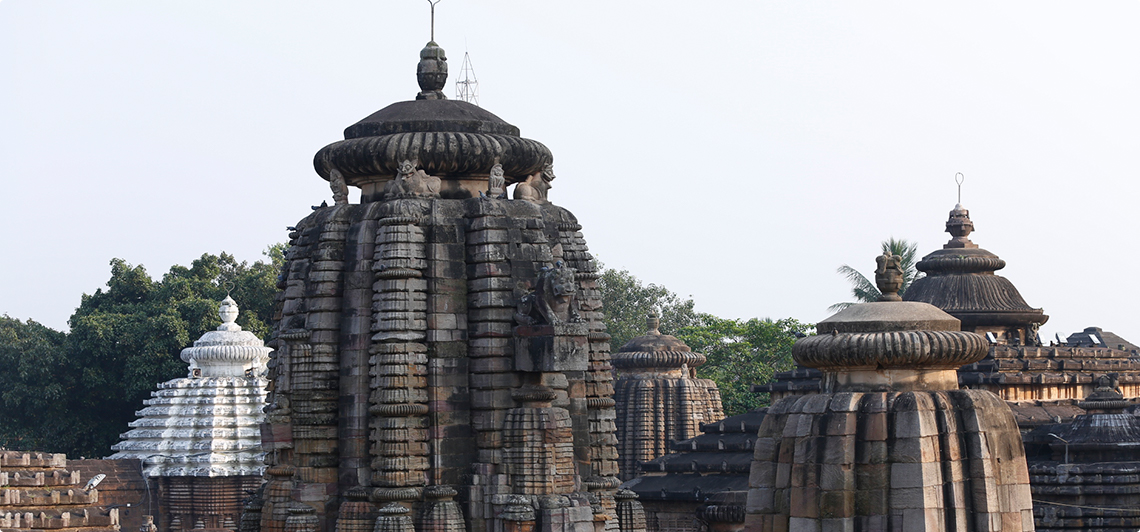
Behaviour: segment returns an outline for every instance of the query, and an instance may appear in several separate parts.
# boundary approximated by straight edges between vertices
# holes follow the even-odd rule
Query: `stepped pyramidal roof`
[[[259,426],[264,417],[267,381],[264,375],[270,349],[254,334],[243,330],[235,323],[239,310],[234,300],[227,296],[221,303],[219,313],[223,323],[216,330],[205,333],[193,346],[182,350],[181,358],[189,364],[188,376],[161,383],[142,409],[121,442],[112,447],[116,452],[111,459],[142,459],[147,476],[196,476],[213,477],[263,474],[264,467]]]

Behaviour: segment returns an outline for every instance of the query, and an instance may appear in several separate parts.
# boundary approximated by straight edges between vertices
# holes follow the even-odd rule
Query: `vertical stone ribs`
[[[355,207],[356,213],[346,235],[344,262],[344,287],[341,323],[339,417],[340,449],[339,486],[342,493],[363,494],[364,506],[369,504],[363,486],[369,486],[371,477],[371,459],[368,442],[369,372],[369,348],[371,343],[372,305],[374,274],[372,270],[374,256],[380,203]],[[340,512],[344,516],[344,504]]]
[[[574,491],[575,480],[573,426],[569,413],[565,408],[551,407],[551,401],[555,399],[555,393],[545,386],[517,390],[511,395],[523,405],[507,412],[504,434],[504,459],[512,493],[528,495],[549,495],[568,494]]]
[[[585,376],[586,403],[589,410],[590,477],[616,477],[618,473],[615,402],[612,398],[614,393],[609,341],[610,337],[605,331],[601,294],[597,282],[599,276],[593,256],[589,252],[581,228],[568,212],[563,210],[563,217],[572,219],[558,224],[558,243],[562,250],[564,261],[575,270],[579,286],[579,313],[587,325],[589,344],[589,366]]]
[[[579,288],[578,304],[579,314],[587,324],[589,350],[587,370],[585,374],[585,404],[587,408],[589,471],[581,471],[586,480],[584,486],[590,491],[596,519],[604,521],[604,529],[610,531],[617,530],[619,525],[614,494],[619,482],[617,478],[619,474],[613,377],[610,353],[610,335],[606,333],[601,295],[598,285],[599,274],[593,257],[589,252],[580,225],[569,211],[556,207],[561,220],[557,225],[558,243],[564,261],[575,270]]]
[[[370,407],[372,484],[388,495],[381,495],[379,499],[405,498],[408,494],[418,498],[419,491],[402,489],[424,486],[428,469],[427,370],[427,282],[423,274],[428,265],[425,232],[422,224],[428,200],[400,199],[387,202],[382,206],[377,234],[373,267],[375,279],[373,301],[372,343],[370,365],[371,386]]]
[[[336,502],[327,500],[326,493],[336,490],[338,466],[337,413],[338,405],[340,324],[343,288],[344,248],[349,208],[341,206],[329,210],[327,217],[313,228],[317,241],[312,253],[306,293],[306,309],[305,329],[308,333],[307,342],[299,338],[292,353],[291,379],[292,394],[295,479],[302,503],[310,505],[316,510],[316,517],[323,520]]]
[[[469,516],[472,520],[493,518],[494,512],[488,501],[496,494],[509,492],[505,485],[507,477],[497,468],[502,462],[502,431],[508,409],[514,406],[510,391],[519,385],[518,375],[513,370],[512,330],[514,309],[514,288],[511,264],[507,259],[511,241],[508,218],[500,201],[481,198],[466,201],[467,230],[465,252],[467,267],[468,348],[471,407],[471,419],[477,451],[474,477],[469,495]]]

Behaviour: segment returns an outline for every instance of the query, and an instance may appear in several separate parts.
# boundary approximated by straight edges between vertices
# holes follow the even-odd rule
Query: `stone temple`
[[[985,390],[958,389],[957,367],[983,359],[989,349],[985,337],[960,330],[961,321],[928,303],[904,301],[896,294],[903,281],[898,256],[883,255],[877,259],[876,281],[882,294],[879,302],[854,305],[817,324],[818,334],[797,340],[792,353],[798,364],[821,371],[821,393],[786,397],[771,406],[760,427],[754,450],[744,529],[749,532],[803,530],[1031,531],[1035,528],[1026,459],[1018,427],[1010,408],[997,395]]]
[[[617,410],[616,431],[622,480],[630,480],[639,473],[638,465],[668,454],[674,443],[697,436],[701,425],[724,418],[720,394],[715,381],[695,378],[695,369],[706,362],[706,356],[694,352],[678,338],[659,332],[659,318],[651,313],[647,318],[647,333],[630,340],[613,355],[613,364],[619,375],[614,387]]]
[[[181,359],[189,364],[187,377],[175,379],[160,384],[120,442],[111,448],[117,452],[110,459],[141,461],[143,474],[156,480],[159,490],[158,526],[166,532],[204,528],[236,529],[242,510],[241,501],[260,486],[265,468],[260,439],[260,426],[266,401],[265,367],[270,350],[253,333],[243,330],[235,323],[239,310],[235,301],[228,296],[221,302],[219,313],[222,323],[216,330],[208,332],[181,353]]]
[[[573,530],[581,532],[644,529],[644,517],[631,493],[618,494],[618,463],[609,339],[604,330],[595,264],[574,214],[550,202],[553,155],[542,143],[521,137],[517,128],[477,106],[442,96],[447,69],[445,52],[432,41],[421,52],[417,75],[421,90],[414,100],[392,104],[345,129],[345,138],[318,151],[314,168],[332,186],[333,205],[320,207],[293,228],[279,287],[270,371],[270,403],[261,436],[269,464],[263,496],[248,503],[241,529],[267,532],[377,530],[434,531]],[[348,203],[348,186],[361,189],[361,203]]]

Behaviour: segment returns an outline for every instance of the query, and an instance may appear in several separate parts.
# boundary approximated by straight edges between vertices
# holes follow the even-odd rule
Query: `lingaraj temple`
[[[716,384],[695,374],[706,359],[647,318],[646,332],[611,354],[594,262],[577,217],[552,201],[553,155],[547,147],[483,108],[442,95],[448,68],[443,48],[430,41],[420,54],[416,99],[392,104],[357,122],[314,156],[315,171],[330,184],[333,200],[292,226],[285,265],[279,277],[274,332],[266,345],[234,323],[240,301],[221,302],[222,325],[183,352],[189,376],[161,384],[108,460],[87,461],[40,453],[0,451],[0,530],[225,530],[245,532],[673,532],[1137,530],[1140,526],[1140,421],[1132,411],[1140,392],[1140,354],[1127,341],[1095,328],[1046,345],[1036,332],[1049,316],[1027,304],[1012,282],[996,274],[1006,262],[971,241],[974,224],[967,209],[955,205],[945,225],[951,239],[916,265],[925,275],[902,294],[899,256],[876,258],[880,301],[853,306],[817,324],[817,333],[795,342],[795,368],[753,388],[772,398],[771,406],[725,418]],[[349,186],[360,189],[360,203],[349,203]]]

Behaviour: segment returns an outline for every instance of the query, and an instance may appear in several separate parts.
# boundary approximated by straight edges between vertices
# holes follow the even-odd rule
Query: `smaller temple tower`
[[[719,390],[712,380],[695,378],[695,369],[706,362],[706,356],[694,352],[678,338],[659,332],[659,318],[653,313],[646,318],[647,333],[629,341],[614,354],[611,362],[619,374],[615,385],[616,419],[619,461],[622,481],[632,479],[638,474],[638,464],[668,454],[673,443],[698,436],[701,425],[724,417]]]
[[[1016,346],[1021,345],[1035,346],[1040,344],[1036,330],[1049,319],[1041,309],[1029,307],[1013,283],[994,272],[1005,267],[1006,262],[993,253],[979,247],[967,238],[975,229],[968,210],[960,204],[955,204],[946,223],[946,231],[954,237],[944,247],[925,256],[915,267],[927,275],[915,281],[905,292],[903,300],[929,303],[943,310],[961,321],[962,330],[981,334],[992,333],[997,342]]]
[[[1039,427],[1033,435],[1048,447],[1051,455],[1030,458],[1029,465],[1035,502],[1034,513],[1039,530],[1070,530],[1120,532],[1140,529],[1140,456],[1140,416],[1125,410],[1135,406],[1134,402],[1126,400],[1119,390],[1116,374],[1097,376],[1095,391],[1077,405],[1087,412],[1078,416],[1070,423]]]
[[[901,283],[900,257],[885,254],[877,259],[876,282],[883,295],[878,302],[855,305],[817,324],[818,334],[797,341],[792,352],[798,364],[822,371],[821,392],[785,398],[772,405],[758,432],[750,477],[745,530],[749,532],[799,530],[1033,531],[1034,527],[1028,473],[1020,434],[1010,408],[993,393],[983,390],[958,390],[957,368],[987,355],[987,341],[975,333],[960,331],[960,320],[926,303],[900,301],[897,292]]]
[[[241,501],[260,486],[265,467],[260,442],[260,424],[264,418],[262,410],[266,403],[265,367],[270,350],[261,340],[235,323],[239,310],[234,300],[228,296],[221,302],[219,314],[223,323],[216,330],[205,333],[193,346],[182,350],[181,359],[189,364],[188,376],[161,383],[121,441],[111,448],[117,451],[110,459],[135,459],[143,461],[144,475],[159,479],[160,529],[172,532],[201,528],[236,529],[242,512]]]

